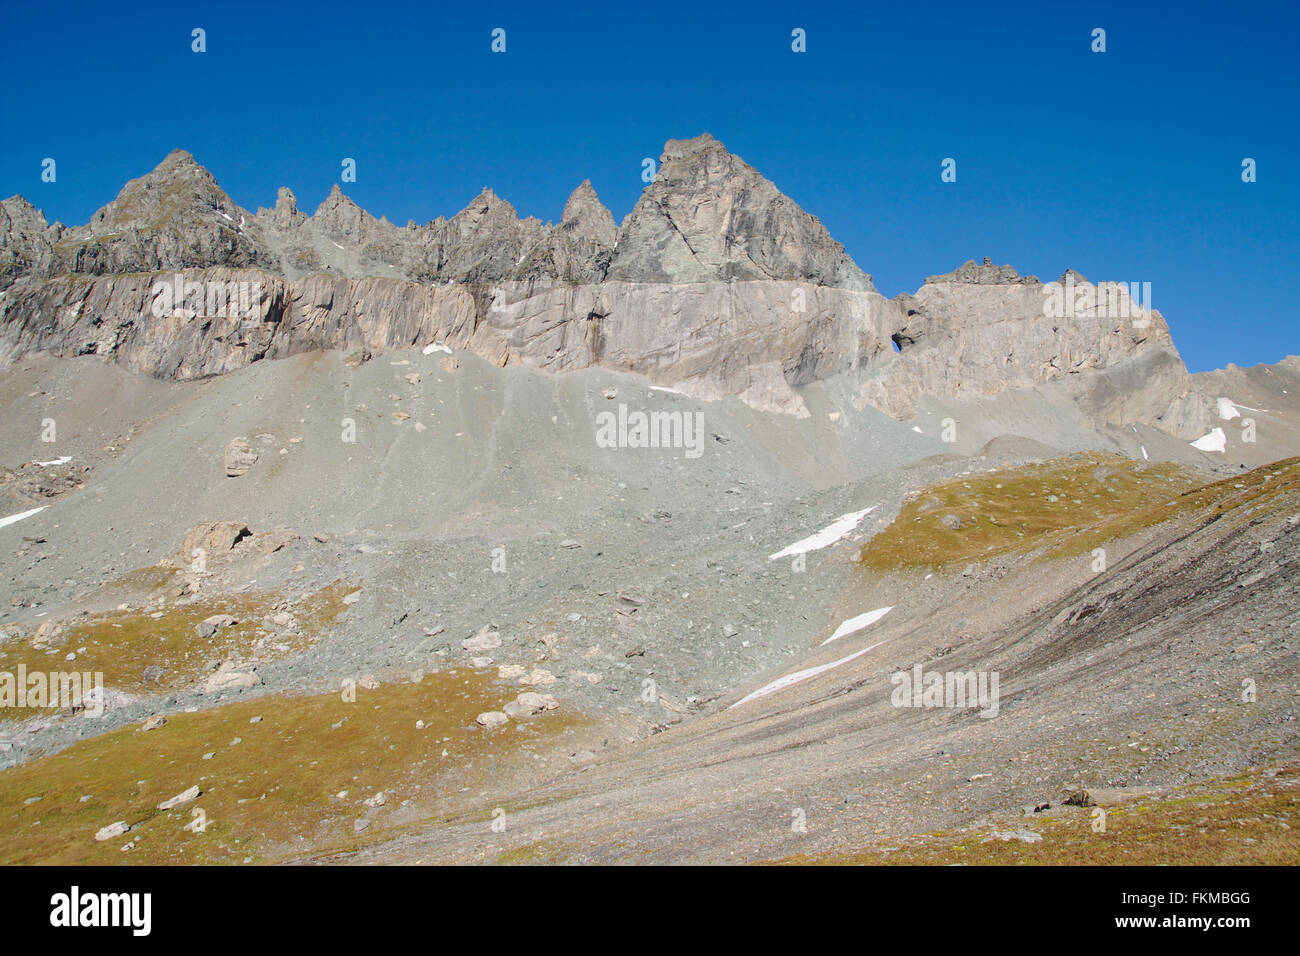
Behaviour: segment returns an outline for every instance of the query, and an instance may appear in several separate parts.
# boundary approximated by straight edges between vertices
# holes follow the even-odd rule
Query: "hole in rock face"
[[[891,337],[891,341],[895,352],[901,352],[908,347],[914,344],[914,339],[901,333],[894,333]]]

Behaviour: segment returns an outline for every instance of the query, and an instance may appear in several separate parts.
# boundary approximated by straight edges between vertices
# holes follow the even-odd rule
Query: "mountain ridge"
[[[59,355],[98,355],[156,377],[187,379],[225,373],[253,361],[331,347],[366,357],[376,350],[436,341],[470,350],[494,363],[562,372],[594,365],[633,372],[706,400],[735,396],[761,410],[807,416],[800,388],[838,376],[855,376],[858,402],[907,419],[923,396],[970,397],[1047,386],[1064,390],[1100,424],[1121,426],[1139,421],[1191,440],[1209,431],[1215,398],[1198,392],[1159,311],[1126,306],[1117,317],[1096,300],[1062,321],[1046,314],[1043,282],[987,260],[928,277],[917,291],[887,299],[821,223],[710,134],[666,142],[656,174],[620,225],[586,179],[570,193],[559,225],[524,216],[488,187],[453,216],[401,227],[365,212],[336,185],[310,216],[300,210],[291,188],[281,187],[274,206],[249,212],[236,204],[189,152],[176,149],[148,174],[130,181],[82,227],[51,223],[22,196],[0,202],[0,363],[8,364],[37,349]],[[151,314],[151,287],[181,272],[186,283],[257,285],[262,293],[248,316],[207,315],[202,304],[185,314],[199,324]]]

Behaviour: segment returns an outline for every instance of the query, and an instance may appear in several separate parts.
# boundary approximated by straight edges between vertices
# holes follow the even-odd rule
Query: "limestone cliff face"
[[[173,152],[155,171],[130,183],[84,227],[51,226],[21,196],[0,202],[0,362],[9,363],[36,349],[63,355],[94,354],[149,375],[183,379],[207,376],[306,350],[401,347],[437,341],[476,352],[491,361],[563,372],[595,364],[631,371],[704,398],[737,396],[761,409],[803,415],[799,387],[840,374],[856,375],[860,402],[906,418],[921,395],[965,397],[1054,383],[1069,391],[1086,415],[1101,423],[1149,422],[1181,435],[1201,427],[1206,415],[1158,311],[1114,318],[1098,307],[1053,318],[1042,282],[985,261],[928,279],[916,294],[886,300],[823,226],[709,135],[667,143],[656,176],[620,228],[587,181],[571,194],[558,226],[519,215],[488,188],[452,218],[399,227],[360,210],[337,186],[310,217],[299,210],[293,192],[282,188],[273,209],[241,210],[187,152]],[[202,299],[158,303],[156,283],[257,290],[249,309],[232,309]]]
[[[1056,383],[1068,391],[1097,423],[1120,424],[1136,421],[1159,424],[1176,435],[1194,431],[1203,423],[1200,415],[1189,415],[1182,405],[1193,384],[1171,339],[1166,321],[1158,311],[1142,309],[1124,296],[1111,305],[1085,277],[1067,271],[1054,290],[1032,276],[1020,276],[1011,266],[993,266],[987,259],[982,266],[970,261],[952,273],[930,277],[916,294],[895,299],[903,316],[892,336],[899,349],[896,361],[862,385],[863,400],[896,415],[906,414],[919,395],[966,396],[989,395],[1005,389]],[[1068,279],[1077,294],[1068,309],[1052,296]]]

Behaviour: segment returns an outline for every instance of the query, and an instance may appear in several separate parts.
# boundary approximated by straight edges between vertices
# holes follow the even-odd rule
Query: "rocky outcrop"
[[[1196,395],[1159,312],[1114,316],[1095,304],[1058,319],[1046,306],[1048,286],[986,259],[928,279],[917,293],[886,301],[825,227],[709,135],[667,142],[655,178],[619,228],[588,181],[573,190],[558,226],[520,216],[488,188],[452,218],[399,227],[365,213],[336,186],[311,217],[299,211],[293,192],[281,188],[275,207],[248,215],[187,152],[175,151],[152,173],[130,183],[84,227],[47,226],[42,215],[18,196],[0,204],[0,364],[37,350],[63,355],[96,355],[164,379],[194,379],[309,350],[338,349],[363,360],[375,350],[436,342],[475,352],[496,365],[523,365],[558,372],[598,365],[634,372],[705,399],[736,396],[760,409],[804,415],[800,387],[840,374],[856,375],[859,402],[906,418],[921,395],[967,397],[1057,383],[1098,423],[1152,422],[1181,436],[1205,424],[1207,403]],[[158,305],[158,283],[188,290]],[[1081,275],[1066,273],[1072,285],[1087,286]]]
[[[745,280],[793,280],[840,288],[872,290],[871,282],[820,223],[712,137],[706,134],[693,139],[667,141],[653,184],[646,189],[621,230],[608,277],[631,282],[695,282]]]
[[[20,278],[27,275],[46,275],[52,273],[54,260],[53,244],[57,242],[63,229],[62,225],[48,226],[42,213],[19,195],[0,202],[0,292],[7,288]]]
[[[241,209],[220,189],[212,175],[183,150],[175,150],[150,174],[127,183],[114,201],[97,211],[86,226],[65,229],[53,246],[53,262],[40,275],[75,273],[106,275],[218,266],[275,268],[277,264],[258,233],[252,215]]]
[[[929,278],[917,293],[895,299],[904,315],[891,337],[898,350],[897,361],[861,384],[861,401],[901,417],[909,414],[916,399],[924,394],[958,397],[988,396],[1003,390],[1056,383],[1067,390],[1096,424],[1122,424],[1135,421],[1169,425],[1169,430],[1180,435],[1198,426],[1181,418],[1192,384],[1159,311],[1140,309],[1125,297],[1110,309],[1105,299],[1094,294],[1088,306],[1083,291],[1097,288],[1077,273],[1068,271],[1059,281],[1079,290],[1080,307],[1069,306],[1068,315],[1055,315],[1054,290],[1033,276],[1023,277],[1009,266],[995,267],[986,259],[983,266],[968,262],[954,272]]]

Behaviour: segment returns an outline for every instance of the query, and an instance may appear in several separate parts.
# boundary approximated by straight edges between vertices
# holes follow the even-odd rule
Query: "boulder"
[[[204,693],[214,693],[229,690],[250,688],[259,685],[262,681],[260,676],[252,669],[240,669],[231,662],[222,662],[215,671],[204,683],[202,689]]]
[[[492,624],[482,626],[474,636],[462,640],[461,645],[464,650],[474,654],[478,654],[500,647],[502,643],[500,636]]]
[[[181,793],[164,801],[157,806],[159,810],[165,811],[192,801],[198,798],[201,792],[199,786],[194,785]]]
[[[124,821],[117,821],[98,830],[95,835],[95,841],[103,842],[118,837],[127,833],[132,828]]]
[[[256,463],[259,455],[249,442],[241,438],[230,440],[224,451],[224,465],[226,477],[238,477],[247,473]]]

